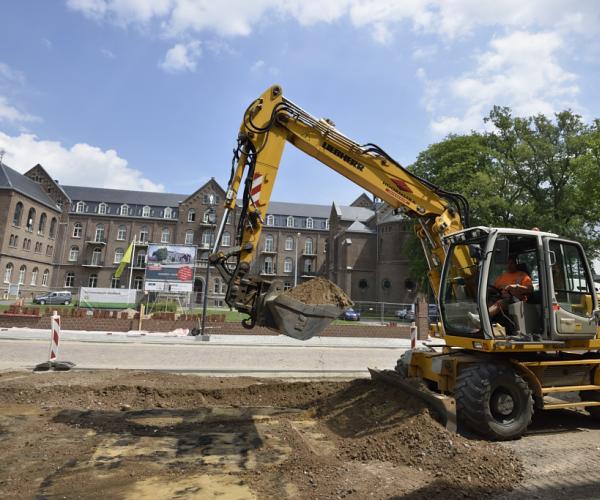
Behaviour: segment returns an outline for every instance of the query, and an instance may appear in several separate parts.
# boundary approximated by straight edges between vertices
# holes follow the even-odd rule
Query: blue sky
[[[39,162],[63,183],[190,193],[212,176],[225,185],[240,119],[247,104],[273,83],[282,83],[285,95],[315,116],[332,118],[342,132],[359,142],[376,142],[405,165],[411,163],[422,149],[449,134],[483,128],[482,118],[493,104],[509,105],[519,114],[548,113],[571,107],[589,120],[600,116],[597,92],[600,55],[600,2],[520,1],[489,2],[470,0],[439,1],[355,0],[70,0],[4,2],[0,46],[0,149],[5,150],[4,162],[22,172]],[[272,199],[311,203],[351,202],[362,190],[290,146],[286,151]]]

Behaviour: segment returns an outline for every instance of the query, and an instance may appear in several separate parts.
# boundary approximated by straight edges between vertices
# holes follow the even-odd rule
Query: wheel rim
[[[490,400],[490,410],[493,417],[498,423],[511,423],[519,412],[518,400],[513,393],[506,388],[500,387],[495,390]]]

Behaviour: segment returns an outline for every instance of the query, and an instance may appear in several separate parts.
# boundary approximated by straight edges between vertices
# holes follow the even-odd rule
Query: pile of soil
[[[166,485],[206,476],[215,484],[226,479],[237,488],[247,488],[258,498],[426,498],[434,499],[477,498],[506,493],[522,479],[522,465],[512,452],[499,445],[449,433],[422,403],[393,386],[371,380],[294,382],[246,378],[203,378],[194,376],[124,371],[98,372],[77,372],[42,375],[23,373],[0,373],[0,452],[6,466],[0,469],[0,498],[52,497],[70,488],[73,496],[100,498],[97,492],[113,492],[118,495],[152,481]],[[213,449],[233,463],[239,451],[242,468],[219,473],[209,459]],[[197,448],[202,452],[196,461],[172,462]],[[215,436],[224,436],[223,444],[210,445]],[[178,445],[177,454],[168,447]]]
[[[352,301],[344,291],[332,282],[322,277],[316,277],[305,282],[283,293],[284,294],[306,304],[318,304],[335,305],[344,309],[353,305]]]

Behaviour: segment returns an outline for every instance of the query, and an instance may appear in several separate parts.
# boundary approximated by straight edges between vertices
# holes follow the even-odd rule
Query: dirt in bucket
[[[284,294],[306,304],[318,304],[335,305],[344,309],[353,305],[352,301],[344,291],[332,282],[322,277],[316,277],[305,282],[283,293]]]

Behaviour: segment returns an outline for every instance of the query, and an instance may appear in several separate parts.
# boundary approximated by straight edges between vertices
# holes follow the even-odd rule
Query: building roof
[[[358,220],[362,222],[366,221],[374,215],[374,211],[370,209],[362,207],[346,206],[341,206],[334,204],[338,216],[341,220],[352,221]]]
[[[267,213],[274,215],[287,215],[303,217],[329,218],[331,209],[330,205],[319,205],[270,201]]]
[[[368,227],[364,224],[363,223],[358,221],[359,220],[355,220],[345,231],[347,233],[351,232],[354,233],[365,233],[372,234],[376,232],[376,231]]]
[[[58,211],[60,210],[56,204],[48,195],[44,190],[41,185],[2,163],[0,163],[0,189],[12,189],[48,207]]]
[[[190,195],[184,194],[166,193],[142,191],[123,190],[80,186],[71,186],[63,185],[62,187],[72,201],[84,201],[127,204],[132,205],[164,206],[177,207],[181,201],[185,200]]]

